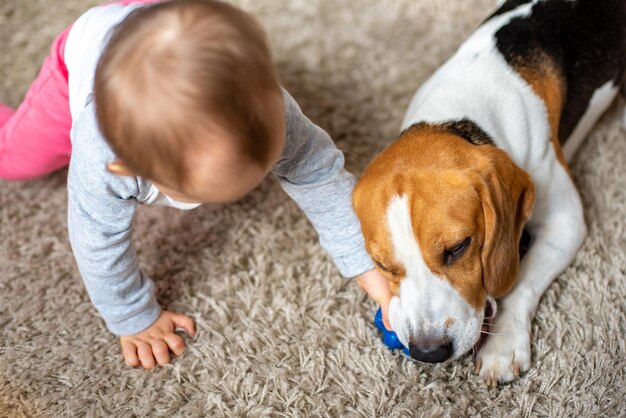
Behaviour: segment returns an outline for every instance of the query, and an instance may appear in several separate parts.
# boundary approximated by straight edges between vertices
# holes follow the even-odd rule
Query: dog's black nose
[[[433,344],[423,344],[410,342],[409,345],[410,356],[414,359],[418,361],[432,363],[439,363],[443,362],[452,356],[454,349],[451,341],[447,340],[443,340]]]

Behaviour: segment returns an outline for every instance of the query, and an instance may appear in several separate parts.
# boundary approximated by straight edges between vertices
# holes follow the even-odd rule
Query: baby
[[[186,344],[174,331],[180,327],[192,336],[196,332],[190,316],[161,310],[154,296],[152,281],[139,269],[131,241],[131,225],[137,204],[169,206],[188,210],[206,202],[231,202],[251,192],[270,171],[277,177],[284,190],[300,205],[318,232],[321,242],[344,277],[356,277],[360,286],[383,307],[384,317],[391,295],[385,279],[375,270],[364,246],[359,224],[350,205],[354,179],[344,168],[344,157],[326,133],[306,118],[290,95],[280,87],[263,30],[251,16],[228,4],[206,0],[184,0],[164,2],[129,0],[90,9],[56,39],[39,75],[17,111],[0,104],[0,179],[23,180],[38,177],[69,164],[68,189],[69,202],[68,225],[72,248],[87,291],[110,331],[120,336],[123,355],[128,365],[150,368],[170,362],[170,352],[180,356]]]

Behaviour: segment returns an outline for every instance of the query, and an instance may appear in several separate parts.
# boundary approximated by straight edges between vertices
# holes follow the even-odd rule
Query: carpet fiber
[[[445,365],[421,365],[385,348],[370,321],[376,308],[353,282],[342,280],[321,248],[308,221],[271,178],[242,201],[226,206],[204,206],[188,213],[167,208],[140,208],[133,231],[141,265],[156,281],[161,306],[194,315],[199,331],[186,353],[171,365],[148,372],[124,366],[117,339],[107,331],[87,297],[72,256],[66,232],[66,174],[65,170],[31,183],[0,183],[0,416],[170,417],[175,416],[494,416],[624,416],[626,261],[626,133],[619,128],[624,104],[620,98],[600,121],[572,165],[584,201],[589,234],[574,263],[551,285],[541,301],[532,329],[532,369],[513,384],[488,389],[474,374],[471,358]],[[255,14],[268,30],[282,81],[310,118],[327,130],[346,153],[349,170],[357,174],[397,133],[403,112],[416,88],[443,62],[494,7],[493,0],[241,0],[236,3]],[[0,0],[0,101],[16,106],[36,73],[54,35],[96,1],[90,0]]]

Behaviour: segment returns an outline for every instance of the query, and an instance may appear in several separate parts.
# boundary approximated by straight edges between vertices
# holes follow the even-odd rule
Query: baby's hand
[[[361,288],[367,292],[370,297],[380,305],[382,313],[382,318],[384,326],[389,330],[392,330],[388,318],[388,309],[392,296],[387,279],[376,269],[372,269],[356,277],[357,283]]]
[[[121,336],[120,339],[124,358],[127,364],[134,367],[140,364],[146,369],[151,369],[157,364],[164,365],[170,362],[170,350],[177,356],[181,355],[185,348],[185,344],[182,338],[173,331],[178,328],[184,329],[192,338],[195,334],[195,325],[193,319],[188,316],[167,311],[162,311],[157,321],[148,328],[141,332],[131,336]]]

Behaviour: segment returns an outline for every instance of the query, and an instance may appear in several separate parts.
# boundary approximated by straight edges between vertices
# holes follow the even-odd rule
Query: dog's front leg
[[[486,341],[476,358],[476,370],[489,386],[512,381],[530,368],[530,337],[531,323],[541,296],[550,284],[573,260],[586,234],[582,205],[572,180],[568,177],[559,181],[543,193],[542,200],[538,199],[534,214],[527,225],[528,230],[533,238],[533,242],[528,252],[521,262],[519,279],[513,291],[499,301],[499,308]]]

